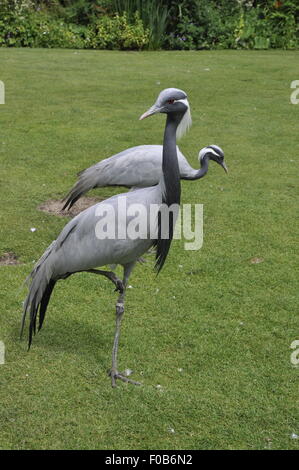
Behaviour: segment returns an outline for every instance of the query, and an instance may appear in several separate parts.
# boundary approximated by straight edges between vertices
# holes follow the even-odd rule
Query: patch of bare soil
[[[98,197],[89,197],[85,196],[87,197],[82,197],[74,204],[70,210],[66,210],[62,211],[62,208],[64,204],[61,200],[49,200],[39,206],[38,205],[38,210],[51,214],[62,217],[73,217],[77,215],[84,210],[93,205],[105,199],[104,198]]]
[[[11,265],[15,265],[20,264],[20,262],[16,254],[12,252],[5,252],[7,253],[3,253],[0,257],[0,265],[2,266]]]

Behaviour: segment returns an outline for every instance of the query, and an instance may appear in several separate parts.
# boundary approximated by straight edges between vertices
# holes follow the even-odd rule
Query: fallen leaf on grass
[[[264,262],[264,258],[255,257],[253,258],[252,258],[248,261],[252,264],[258,264]]]

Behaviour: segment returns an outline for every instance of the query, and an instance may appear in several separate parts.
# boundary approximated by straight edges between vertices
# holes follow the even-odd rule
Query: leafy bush
[[[299,34],[299,3],[296,1],[285,1],[283,2],[276,2],[277,7],[268,10],[265,17],[271,28],[270,47],[281,48],[293,48],[298,47],[299,43],[298,32]]]
[[[248,0],[181,0],[180,2],[172,1],[170,11],[170,20],[168,26],[168,33],[163,46],[169,49],[207,49],[230,48],[263,49],[268,48],[291,48],[298,47],[298,33],[299,5],[296,0],[275,1],[271,0],[252,1]]]
[[[62,1],[55,0],[55,7],[52,3],[51,10],[54,10],[58,16],[62,17],[65,21],[69,23],[73,23],[81,25],[89,25],[95,22],[99,16],[107,14],[110,9],[111,3],[112,0],[60,0]]]
[[[238,26],[235,31],[236,41],[237,47],[252,49],[282,48],[287,49],[298,47],[298,27],[299,5],[292,1],[285,1],[284,3],[278,2],[267,4],[267,2],[261,7],[242,9],[241,12]]]
[[[137,11],[145,27],[149,32],[149,37],[148,48],[155,50],[161,48],[165,38],[165,34],[168,21],[169,9],[167,5],[167,1],[159,0],[111,0],[111,9],[121,15],[126,14],[129,22],[130,23],[134,22],[134,17]]]
[[[110,17],[106,15],[102,16],[89,26],[79,25],[68,23],[58,18],[46,9],[33,9],[33,3],[29,0],[25,1],[19,0],[7,0],[1,4],[0,15],[0,45],[5,46],[27,47],[68,48],[123,49],[141,49],[148,46],[149,40],[149,31],[143,27],[143,23],[137,11],[130,24],[125,13],[121,16],[117,15]]]
[[[134,23],[129,24],[126,13],[121,16],[117,14],[113,17],[105,16],[101,17],[95,24],[94,28],[93,37],[91,43],[93,48],[100,49],[137,49],[139,50],[147,46],[149,42],[149,31],[144,28],[143,23],[137,11],[134,16]]]
[[[20,47],[38,47],[57,48],[61,47],[68,48],[80,48],[89,47],[90,35],[88,28],[66,24],[60,20],[52,17],[46,12],[35,10],[31,1],[10,0],[1,3],[0,16],[0,45],[9,47],[13,46]]]
[[[88,47],[88,42],[90,35],[86,28],[75,25],[67,25],[60,21],[50,21],[46,17],[42,22],[39,16],[38,18],[36,18],[39,30],[35,40],[35,47],[58,48],[75,48],[80,49]]]
[[[238,22],[240,9],[238,3],[234,0],[226,2],[205,0],[184,0],[180,3],[174,2],[170,10],[172,19],[169,24],[168,30],[168,34],[163,45],[169,49],[197,49],[228,48],[233,47],[234,39],[234,30]]]
[[[143,0],[0,0],[0,46],[35,47],[87,48],[106,49],[177,49],[186,50],[230,48],[260,49],[275,48],[293,49],[299,46],[298,32],[299,16],[299,4],[297,0]]]

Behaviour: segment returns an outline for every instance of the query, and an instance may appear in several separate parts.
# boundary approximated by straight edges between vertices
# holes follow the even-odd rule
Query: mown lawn
[[[0,49],[0,79],[6,84],[6,105],[0,105],[0,148],[1,170],[0,254],[13,251],[22,263],[14,266],[0,266],[0,339],[6,347],[5,364],[0,365],[0,449],[298,449],[298,368],[290,362],[291,342],[298,339],[298,291],[296,267],[296,214],[299,105],[290,104],[290,83],[299,78],[298,52],[238,52],[234,51],[129,53],[89,51]],[[161,90],[172,85],[188,92],[194,125],[179,145],[192,165],[197,168],[197,154],[201,147],[215,142],[224,149],[229,170],[228,176],[212,162],[207,176],[198,182],[182,182],[183,203],[204,203],[204,244],[200,251],[184,251],[184,240],[175,240],[165,267],[158,278],[154,275],[152,258],[144,265],[137,266],[130,280],[119,352],[120,370],[129,367],[135,371],[134,378],[143,382],[142,388],[121,383],[113,390],[105,371],[110,367],[116,295],[109,281],[87,274],[78,274],[58,284],[50,303],[44,329],[36,336],[29,354],[25,340],[18,340],[23,298],[27,291],[21,285],[37,259],[66,223],[66,219],[38,211],[37,206],[47,200],[62,198],[74,182],[76,173],[95,162],[133,145],[162,143],[165,116],[156,116],[141,122],[137,119],[154,101]],[[116,188],[93,191],[93,195],[106,197],[117,192]]]

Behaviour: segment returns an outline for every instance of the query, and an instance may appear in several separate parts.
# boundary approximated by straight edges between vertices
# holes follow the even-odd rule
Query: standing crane
[[[148,187],[158,184],[162,174],[162,157],[163,145],[142,145],[127,149],[119,153],[101,161],[94,165],[80,172],[78,180],[64,199],[65,202],[62,210],[70,209],[78,199],[91,189],[108,186],[143,187]],[[208,170],[208,163],[210,159],[221,165],[226,172],[227,170],[224,160],[224,154],[221,148],[216,145],[210,145],[201,150],[198,157],[200,165],[200,169],[196,170],[192,168],[177,146],[177,151],[178,161],[181,179],[190,180],[197,180],[205,176]]]
[[[173,204],[180,205],[180,177],[177,154],[176,139],[177,134],[182,135],[189,127],[191,120],[190,109],[186,93],[176,88],[162,90],[155,103],[140,119],[159,113],[163,113],[167,115],[163,144],[162,175],[158,185],[134,190],[125,194],[119,194],[92,206],[82,212],[70,221],[43,254],[28,277],[29,284],[29,291],[24,303],[24,308],[21,329],[21,336],[23,331],[27,312],[30,318],[28,347],[30,348],[38,319],[38,331],[42,328],[49,301],[54,288],[58,280],[65,279],[78,272],[87,272],[105,276],[113,282],[119,294],[116,306],[116,323],[114,340],[112,352],[112,366],[110,372],[112,386],[115,387],[117,379],[134,384],[139,384],[118,371],[117,359],[119,339],[124,309],[124,303],[127,283],[136,261],[152,246],[156,246],[156,261],[155,268],[159,272],[165,263],[172,240],[175,221],[175,216],[172,212],[167,215],[169,229],[168,238],[162,236],[162,226],[166,212],[158,211],[154,224],[154,230],[150,223],[149,213],[152,205],[165,205],[169,207]],[[106,218],[107,226],[117,224],[122,233],[127,233],[127,228],[132,218],[128,215],[130,207],[134,207],[135,203],[144,206],[147,226],[147,232],[146,237],[114,237],[102,238],[98,236],[97,231],[98,213],[108,205],[111,210]],[[96,269],[104,265],[120,264],[124,268],[123,280],[118,279],[114,272]],[[119,210],[119,199],[126,197],[127,211],[125,215]]]

